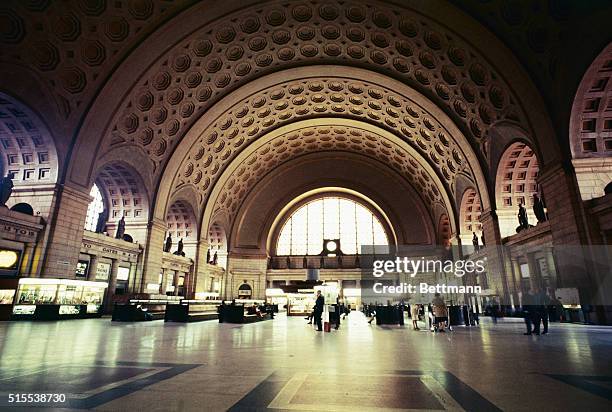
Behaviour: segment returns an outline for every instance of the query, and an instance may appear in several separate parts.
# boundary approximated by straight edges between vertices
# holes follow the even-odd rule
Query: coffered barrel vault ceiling
[[[431,176],[419,160],[397,144],[378,134],[359,128],[357,124],[352,126],[332,123],[328,125],[304,127],[278,136],[262,144],[240,163],[225,180],[222,188],[214,204],[214,208],[226,211],[232,221],[243,200],[262,178],[280,165],[297,157],[316,152],[353,152],[365,155],[388,165],[403,176],[416,190],[424,203],[432,206],[429,212],[433,214],[438,204],[446,211],[448,197],[443,196],[439,187],[441,183],[439,179]],[[431,215],[432,220],[437,221],[437,216]]]
[[[368,68],[397,78],[429,97],[447,112],[469,138],[478,153],[486,155],[485,144],[488,127],[495,121],[506,119],[520,122],[524,118],[507,84],[480,53],[454,33],[410,10],[394,8],[378,3],[370,5],[347,5],[333,2],[291,3],[268,2],[265,6],[254,7],[237,12],[202,28],[180,42],[153,65],[129,94],[106,134],[104,151],[124,145],[136,145],[142,147],[156,163],[155,173],[159,174],[170,153],[193,123],[213,104],[230,91],[266,73],[305,64],[335,63]],[[298,110],[302,116],[320,114],[323,106],[333,110],[321,100],[319,113],[314,108]],[[306,107],[298,98],[285,106],[290,112],[298,106]],[[362,105],[378,96],[367,96],[367,90],[363,90]],[[354,115],[367,116],[368,109],[353,111]],[[252,129],[253,136],[257,137],[261,130]],[[345,108],[344,113],[351,114],[350,108]]]
[[[0,61],[18,65],[35,71],[45,86],[50,89],[57,100],[61,117],[66,118],[82,114],[97,90],[105,82],[121,60],[139,43],[164,22],[196,1],[182,1],[126,0],[117,1],[103,0],[73,0],[63,1],[41,0],[10,0],[0,3],[0,45]]]
[[[232,181],[223,180],[217,202],[232,217],[253,178],[265,173],[266,168],[315,149],[356,152],[394,166],[426,201],[439,205],[433,221],[438,221],[443,210],[455,224],[463,193],[469,186],[478,192],[483,210],[489,208],[496,178],[490,173],[494,128],[503,123],[517,127],[532,144],[542,166],[560,158],[548,114],[528,76],[533,78],[557,120],[571,104],[567,98],[557,99],[550,81],[579,78],[557,63],[559,52],[545,48],[565,35],[569,10],[558,2],[486,2],[478,8],[469,0],[438,3],[375,1],[210,1],[116,0],[24,1],[10,0],[0,5],[0,67],[6,75],[0,81],[0,89],[14,106],[25,102],[42,120],[36,123],[41,140],[58,149],[56,157],[67,163],[52,170],[51,180],[87,188],[111,159],[118,158],[141,174],[153,215],[144,211],[142,215],[164,219],[175,195],[192,190],[190,203],[199,219],[222,174],[253,144],[278,129],[305,120],[339,118],[356,122],[353,128],[337,125],[290,131],[249,153],[264,164],[256,172],[251,165]],[[583,48],[571,67],[588,66],[597,46],[594,41]],[[406,147],[389,142],[376,133],[359,131],[364,123],[396,136]],[[596,4],[582,7],[576,16],[581,19],[601,7]],[[263,78],[287,72],[287,78],[261,86]],[[542,29],[526,16],[546,14]],[[316,75],[322,67],[338,67],[334,73]],[[288,74],[298,69],[313,69],[301,77]],[[526,27],[525,36],[512,36],[517,27]],[[567,119],[554,125],[557,130],[567,128]],[[605,30],[599,30],[599,16],[588,33]],[[517,61],[532,70],[527,76]],[[606,150],[606,142],[597,142],[597,148]],[[499,38],[514,51],[514,55],[504,48]],[[539,67],[549,68],[546,76]]]
[[[189,183],[198,188],[204,201],[222,171],[240,151],[269,132],[280,126],[316,116],[331,117],[340,115],[376,125],[385,130],[390,130],[407,142],[424,158],[430,162],[445,186],[435,189],[452,191],[456,175],[462,174],[474,180],[465,155],[449,131],[445,129],[435,117],[414,101],[377,84],[340,78],[314,78],[283,83],[275,87],[250,95],[248,99],[240,102],[225,112],[202,132],[183,161],[179,173],[175,179],[175,188]],[[389,146],[380,154],[386,162],[404,162],[405,151]],[[381,143],[369,134],[370,145],[363,145],[364,152],[378,150]],[[347,146],[362,144],[363,134],[350,136],[347,132]],[[309,145],[305,135],[291,139],[305,147]],[[425,191],[432,201],[440,196]],[[333,127],[326,129],[328,134],[333,133]],[[411,171],[419,172],[415,163]]]

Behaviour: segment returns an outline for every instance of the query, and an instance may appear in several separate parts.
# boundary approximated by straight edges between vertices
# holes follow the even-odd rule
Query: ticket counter
[[[102,315],[102,305],[107,284],[102,282],[95,282],[66,279],[26,278],[20,279],[12,312],[12,319],[52,320],[74,318],[98,317]]]

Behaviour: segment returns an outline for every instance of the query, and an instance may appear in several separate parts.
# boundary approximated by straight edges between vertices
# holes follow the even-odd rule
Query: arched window
[[[339,197],[324,197],[309,202],[299,207],[285,222],[280,232],[277,242],[277,255],[318,255],[323,251],[323,239],[340,239],[340,249],[345,254],[353,254],[360,253],[361,245],[389,245],[388,237],[379,219],[365,206],[353,200]]]
[[[86,218],[85,226],[85,230],[95,231],[97,225],[99,213],[101,213],[104,209],[104,204],[101,192],[96,184],[94,184],[90,192],[90,196],[94,199],[90,203],[88,207]]]

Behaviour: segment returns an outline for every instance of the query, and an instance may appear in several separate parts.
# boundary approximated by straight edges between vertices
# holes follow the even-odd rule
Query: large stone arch
[[[169,203],[169,207],[166,213],[166,217],[167,233],[171,235],[175,245],[182,238],[186,257],[195,259],[198,252],[200,231],[198,215],[200,217],[198,196],[197,192],[190,186],[186,186],[175,193]]]
[[[90,168],[94,158],[112,146],[136,143],[144,146],[156,163],[163,165],[184,133],[226,93],[272,70],[314,63],[340,63],[370,68],[401,80],[430,97],[452,118],[470,140],[480,155],[489,124],[503,118],[512,119],[535,131],[546,151],[546,159],[557,159],[558,151],[543,104],[527,76],[504,46],[481,26],[449,4],[421,3],[413,9],[376,2],[346,7],[334,2],[282,4],[273,0],[267,4],[231,1],[213,5],[198,4],[182,17],[181,22],[171,21],[165,28],[165,36],[155,36],[160,55],[147,55],[138,48],[115,74],[94,105],[104,109],[94,118],[86,118],[76,143],[75,170]],[[92,130],[104,130],[105,141],[99,152],[87,153],[92,145]],[[448,29],[457,18],[465,19],[468,36],[460,36]],[[297,50],[284,44],[291,38],[299,39],[303,47]],[[207,19],[188,18],[186,14],[197,15],[205,6]],[[71,173],[71,177],[77,184],[90,177]],[[327,48],[318,47],[318,37],[327,41]],[[234,26],[232,19],[244,19],[242,27]],[[163,110],[158,102],[161,96],[168,105]],[[358,25],[371,27],[370,32],[359,31]],[[160,176],[162,167],[156,167],[156,179]],[[439,23],[440,15],[449,20]],[[145,40],[142,49],[152,44]],[[275,47],[273,53],[264,47]],[[223,14],[227,20],[216,18]],[[263,41],[256,36],[267,37]],[[130,90],[122,94],[118,90]]]
[[[481,198],[477,189],[470,187],[465,190],[459,200],[460,202],[459,218],[460,222],[460,231],[459,231],[462,244],[466,245],[470,245],[474,233],[480,238],[483,232],[483,226],[481,220],[482,210],[483,212]]]
[[[372,128],[388,135],[395,134],[394,139],[402,141],[404,146],[431,164],[434,175],[443,183],[437,187],[453,193],[456,176],[462,176],[481,188],[485,194],[486,180],[478,165],[478,158],[463,135],[444,113],[430,101],[410,88],[385,76],[363,70],[328,66],[319,66],[294,69],[264,77],[253,83],[245,90],[236,91],[213,107],[190,131],[171,159],[161,182],[155,213],[161,212],[170,193],[184,184],[197,183],[206,200],[215,185],[215,181],[233,158],[239,157],[246,146],[269,133],[302,120],[317,118],[317,122],[326,117],[352,117],[343,121],[348,124],[359,120],[367,128]],[[350,109],[361,110],[362,118],[350,113]],[[291,87],[304,92],[304,96],[297,96]],[[360,109],[367,99],[371,100],[367,109]],[[315,99],[314,107],[301,107]],[[351,76],[337,77],[339,71]],[[356,80],[366,77],[369,81]]]
[[[240,255],[253,255],[264,256],[267,252],[273,227],[289,204],[305,194],[332,188],[337,192],[357,193],[371,200],[383,210],[395,237],[391,242],[402,244],[434,244],[436,240],[434,223],[429,214],[426,206],[412,188],[396,171],[379,161],[370,159],[360,154],[329,151],[304,155],[280,165],[257,182],[256,189],[250,192],[241,204],[233,225],[230,244],[233,252]]]
[[[601,52],[591,64],[584,75],[574,98],[569,126],[570,146],[573,158],[599,157],[607,157],[612,156],[612,117],[608,114],[612,107],[612,41]]]
[[[149,220],[150,200],[150,193],[140,172],[132,165],[122,160],[110,160],[99,167],[96,173],[95,182],[107,203],[108,213],[106,227],[109,233],[114,234],[119,220],[124,217],[126,233],[131,235],[134,240],[144,243],[146,239],[147,224]]]
[[[605,195],[605,188],[612,180],[612,116],[610,112],[612,108],[612,43],[609,43],[594,60],[584,75],[574,98],[569,126],[569,142],[580,193],[583,200]]]
[[[0,176],[11,174],[14,186],[13,193],[8,202],[8,206],[23,202],[30,204],[36,212],[47,218],[51,211],[56,184],[59,179],[64,157],[58,155],[58,149],[56,143],[56,138],[39,115],[18,99],[8,94],[0,92]]]
[[[215,210],[224,210],[232,222],[245,199],[261,179],[272,172],[275,168],[296,158],[310,153],[325,152],[356,153],[388,165],[407,182],[413,187],[415,195],[422,201],[432,206],[426,213],[431,214],[431,219],[437,219],[434,215],[437,211],[453,210],[454,204],[443,184],[432,168],[414,149],[392,134],[369,124],[346,119],[322,118],[314,120],[304,120],[277,129],[254,142],[242,151],[231,164],[227,166],[211,193],[205,206],[203,221],[206,226]],[[434,205],[441,205],[438,210]]]
[[[533,209],[534,195],[541,195],[537,180],[539,171],[539,164],[537,156],[529,143],[523,140],[518,139],[507,145],[498,162],[495,183],[495,196],[501,237],[513,235],[518,224],[517,220],[518,208],[521,203],[527,210],[529,222],[533,224],[537,222]]]

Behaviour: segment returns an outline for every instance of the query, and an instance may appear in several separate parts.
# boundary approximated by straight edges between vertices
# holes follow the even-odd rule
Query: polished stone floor
[[[552,323],[550,334],[545,336],[523,336],[523,323],[507,319],[495,325],[486,321],[476,328],[459,327],[447,334],[413,331],[409,328],[369,326],[361,314],[353,312],[338,332],[318,333],[307,326],[302,318],[287,318],[282,314],[274,320],[245,325],[219,324],[215,321],[186,324],[166,324],[162,321],[143,323],[113,323],[108,319],[77,320],[54,322],[0,322],[0,410],[8,410],[9,393],[64,393],[68,399],[53,405],[57,410],[93,409],[107,411],[326,410],[356,411],[361,410],[569,410],[612,411],[612,328]],[[19,411],[29,410],[31,405],[20,404]]]

